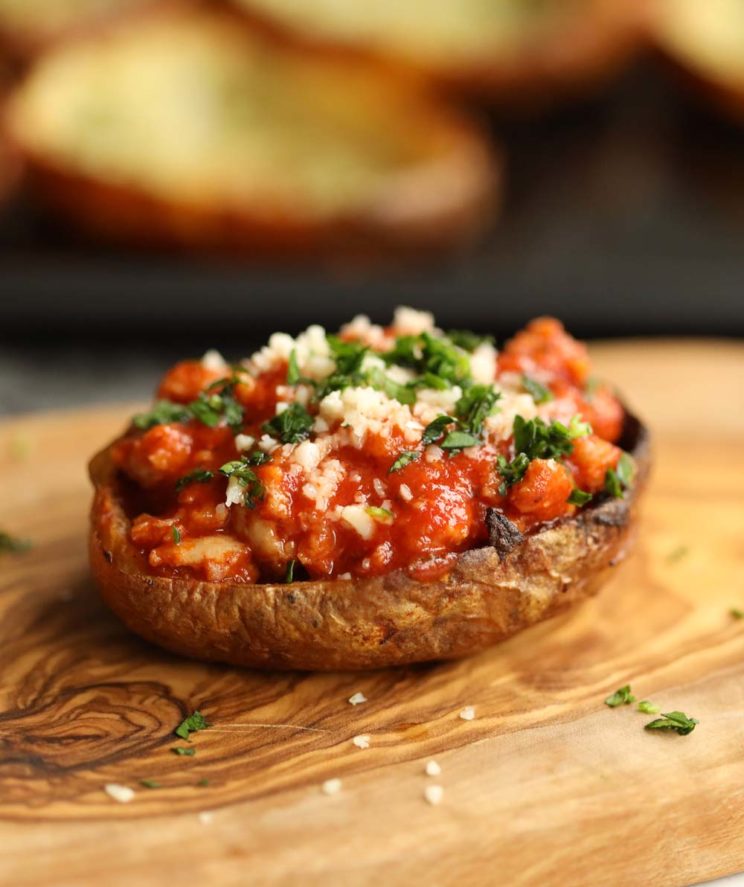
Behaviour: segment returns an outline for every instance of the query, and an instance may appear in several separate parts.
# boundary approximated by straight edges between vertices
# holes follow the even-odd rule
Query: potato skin
[[[119,494],[116,474],[107,449],[95,456],[89,468],[95,488],[89,543],[91,569],[105,601],[132,631],[170,651],[190,657],[264,669],[336,670],[367,669],[460,657],[484,649],[597,593],[614,566],[626,557],[649,464],[648,434],[643,426],[627,413],[622,444],[633,452],[638,468],[636,482],[624,499],[608,500],[508,546],[486,547],[461,553],[451,574],[434,582],[420,583],[399,572],[364,579],[297,582],[290,584],[234,584],[148,576],[139,554],[129,541],[129,524]]]

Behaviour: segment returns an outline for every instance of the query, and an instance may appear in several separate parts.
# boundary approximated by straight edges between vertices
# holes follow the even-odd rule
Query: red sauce
[[[292,561],[310,578],[380,575],[400,568],[424,582],[451,570],[456,554],[487,542],[486,511],[500,507],[524,532],[577,511],[567,500],[575,486],[592,493],[602,490],[607,469],[615,467],[622,451],[613,444],[621,430],[623,409],[609,389],[601,386],[588,395],[585,389],[590,370],[586,347],[569,336],[555,319],[541,318],[516,335],[499,355],[497,373],[537,374],[557,398],[592,424],[595,434],[577,439],[565,462],[534,459],[522,479],[503,493],[492,447],[486,446],[452,456],[417,448],[420,457],[392,475],[388,471],[397,455],[413,448],[399,435],[369,435],[362,450],[349,446],[330,454],[343,465],[344,476],[322,510],[318,510],[295,463],[279,450],[268,463],[253,468],[266,493],[252,508],[225,504],[227,479],[218,472],[221,465],[239,457],[231,428],[210,428],[196,421],[158,425],[143,432],[132,431],[114,445],[113,458],[122,471],[147,491],[158,506],[132,520],[131,541],[147,558],[153,573],[248,582],[283,579]],[[236,386],[233,394],[245,410],[243,433],[260,438],[262,424],[276,414],[277,386],[286,384],[287,365]],[[187,360],[170,369],[159,386],[158,397],[186,404],[223,375]],[[378,511],[367,536],[339,518],[334,509],[355,504],[360,498],[370,506],[392,510],[392,518]],[[213,478],[176,489],[176,481],[197,469],[213,473]],[[500,450],[509,459],[511,441],[505,441]]]

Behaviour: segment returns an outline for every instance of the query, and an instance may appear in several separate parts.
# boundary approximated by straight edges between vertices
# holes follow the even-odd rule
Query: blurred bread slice
[[[236,24],[232,15],[203,11],[170,12],[124,23],[101,38],[62,46],[44,57],[9,102],[8,131],[25,158],[38,195],[47,205],[97,235],[129,243],[277,255],[349,255],[405,252],[451,246],[480,230],[497,190],[501,167],[478,130],[468,121],[426,96],[415,84],[391,78],[369,65],[328,60],[276,45]]]
[[[653,0],[652,28],[656,41],[662,50],[688,78],[689,82],[703,92],[728,115],[739,122],[744,122],[744,2],[740,0]]]
[[[328,51],[364,54],[423,71],[438,83],[514,105],[542,105],[572,94],[591,92],[622,68],[641,43],[640,0],[370,0],[232,0],[255,24],[284,34],[287,38]]]
[[[18,60],[26,60],[40,53],[56,41],[76,36],[95,29],[123,16],[138,13],[163,1],[161,0],[0,0],[0,43],[12,57]]]

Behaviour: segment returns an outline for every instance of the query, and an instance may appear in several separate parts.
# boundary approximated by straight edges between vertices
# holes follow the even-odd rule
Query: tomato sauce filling
[[[609,387],[592,381],[586,347],[571,337],[557,320],[541,317],[511,339],[494,358],[493,384],[516,386],[526,377],[538,379],[543,393],[534,413],[546,426],[555,419],[565,429],[571,416],[591,425],[565,443],[564,453],[515,461],[515,433],[484,436],[479,444],[445,450],[446,437],[432,443],[411,439],[411,429],[371,423],[361,442],[351,437],[343,417],[318,423],[319,403],[306,393],[303,409],[316,424],[297,442],[283,443],[267,434],[267,426],[294,395],[287,378],[298,375],[293,351],[287,360],[277,357],[265,371],[230,368],[208,360],[181,362],[166,373],[156,393],[171,411],[134,425],[112,448],[113,461],[125,477],[147,494],[148,511],[132,515],[130,538],[153,574],[245,583],[373,576],[401,569],[422,582],[440,577],[451,569],[459,553],[488,544],[487,514],[490,508],[502,511],[523,533],[533,532],[547,523],[575,515],[589,498],[606,495],[608,474],[616,470],[623,451],[616,444],[622,429],[624,410]],[[234,414],[225,409],[214,425],[177,409],[214,396],[226,395]],[[336,434],[316,465],[297,462],[302,441],[321,443]],[[400,333],[385,327],[385,342],[390,346]],[[346,330],[338,342],[357,342],[355,332]],[[495,418],[506,405],[503,395],[492,410]],[[236,470],[240,484],[224,471]],[[304,448],[317,460],[315,448]]]

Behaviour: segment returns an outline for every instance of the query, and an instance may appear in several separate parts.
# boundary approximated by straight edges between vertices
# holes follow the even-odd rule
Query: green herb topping
[[[263,485],[251,466],[248,464],[250,457],[243,457],[239,460],[233,460],[221,466],[219,470],[226,477],[236,479],[243,489],[243,505],[248,508],[253,508],[264,495]]]
[[[611,496],[615,498],[623,498],[625,490],[629,488],[632,484],[635,468],[635,464],[631,456],[627,453],[623,453],[620,458],[615,469],[608,469],[605,476],[605,491]]]
[[[532,397],[537,405],[542,404],[553,400],[554,397],[550,389],[528,376],[524,375],[521,380],[524,388]]]
[[[680,735],[687,735],[693,731],[699,722],[697,719],[688,717],[685,713],[677,711],[667,713],[663,713],[661,717],[645,725],[645,730],[657,730],[670,732],[674,732]]]
[[[148,412],[136,414],[133,418],[132,422],[135,427],[141,430],[147,430],[157,425],[172,423],[183,423],[191,420],[191,414],[188,407],[182,404],[177,404],[167,400],[158,400]]]
[[[198,710],[197,710],[181,722],[174,732],[177,737],[184,739],[189,739],[191,734],[209,728],[211,725]]]
[[[182,534],[180,528],[174,525],[172,528],[172,537],[174,544],[179,545],[182,540]]]
[[[660,710],[660,706],[647,700],[643,700],[638,702],[637,709],[640,712],[646,714],[657,714]]]
[[[631,694],[631,688],[629,684],[618,689],[604,700],[605,705],[612,708],[633,703],[635,701],[635,697]]]
[[[286,444],[299,443],[307,439],[310,435],[313,424],[313,419],[304,407],[296,402],[292,402],[285,410],[263,425],[263,431]]]
[[[157,789],[161,787],[160,783],[153,779],[140,779],[139,784],[145,788],[150,789]]]
[[[502,496],[506,495],[508,488],[523,479],[524,476],[530,463],[529,457],[523,453],[519,453],[510,461],[502,455],[497,456],[497,465],[502,481],[499,487],[499,492]]]
[[[472,435],[481,435],[485,419],[493,413],[500,394],[492,385],[474,384],[466,389],[455,405],[455,413],[461,429]]]
[[[569,496],[567,501],[571,504],[581,507],[591,501],[592,497],[591,493],[575,488]]]
[[[440,415],[425,427],[422,436],[422,444],[426,446],[435,442],[443,436],[447,427],[455,423],[456,419],[446,415]]]
[[[469,433],[464,431],[455,430],[448,433],[445,438],[441,441],[440,445],[442,449],[450,451],[458,451],[468,447],[480,445],[482,442],[480,439]]]
[[[294,582],[294,572],[296,563],[296,559],[291,559],[287,565],[285,578],[284,582],[288,584]]]
[[[452,344],[468,352],[472,353],[479,346],[483,344],[489,344],[493,345],[494,341],[493,337],[489,336],[482,336],[467,330],[449,330],[446,335]]]
[[[179,479],[176,484],[176,490],[179,492],[187,486],[196,483],[206,483],[210,481],[214,478],[214,474],[212,471],[204,469],[196,469]]]
[[[403,451],[392,464],[388,470],[388,474],[398,472],[408,465],[420,458],[420,453],[416,451]]]
[[[735,607],[730,609],[730,614],[733,618],[738,620],[740,619],[744,619],[744,610]]]
[[[195,756],[197,751],[195,747],[172,747],[171,752],[179,756]]]
[[[32,545],[30,541],[11,536],[6,532],[0,531],[0,554],[5,553],[22,553],[31,549]]]

